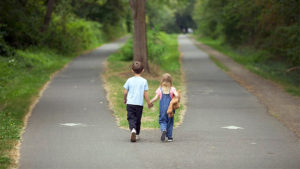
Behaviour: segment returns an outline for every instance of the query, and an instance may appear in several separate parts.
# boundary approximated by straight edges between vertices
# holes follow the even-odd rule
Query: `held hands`
[[[148,108],[149,108],[153,107],[153,103],[151,102],[148,103]]]

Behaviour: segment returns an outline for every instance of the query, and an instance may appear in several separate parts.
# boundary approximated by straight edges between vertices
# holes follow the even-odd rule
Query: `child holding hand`
[[[148,85],[147,80],[140,76],[144,72],[144,69],[142,63],[138,61],[134,61],[132,65],[132,71],[134,74],[134,76],[128,79],[124,85],[124,104],[127,104],[127,119],[129,124],[129,128],[131,132],[130,141],[135,143],[138,138],[139,140],[140,129],[141,125],[142,111],[143,113],[144,97],[145,99],[149,108],[153,106],[148,97]]]
[[[169,143],[170,142],[174,141],[173,140],[172,134],[174,122],[174,116],[172,117],[168,117],[167,111],[172,98],[175,96],[178,97],[178,93],[176,92],[176,88],[172,86],[172,79],[170,74],[166,73],[162,75],[162,78],[160,83],[160,87],[156,90],[156,94],[155,97],[151,100],[151,104],[152,104],[160,98],[159,111],[159,120],[160,128],[162,133],[161,137],[161,141],[165,141],[165,138],[167,135]],[[176,111],[172,112],[175,113],[175,112]]]

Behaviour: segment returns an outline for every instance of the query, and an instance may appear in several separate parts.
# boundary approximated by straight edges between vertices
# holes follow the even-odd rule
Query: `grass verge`
[[[76,56],[79,54],[75,53],[67,55],[62,55],[50,49],[33,47],[25,50],[17,50],[15,56],[5,57],[0,57],[0,169],[12,168],[17,167],[17,163],[18,153],[16,147],[19,143],[24,125],[25,116],[28,112],[32,103],[37,99],[40,90],[46,82],[50,80],[51,75],[62,68]],[[90,50],[100,45],[93,45],[86,49]]]
[[[23,121],[35,96],[37,96],[40,88],[49,80],[51,74],[61,68],[74,57],[69,55],[68,57],[60,55],[48,49],[42,49],[32,48],[24,51],[18,50],[14,57],[0,57],[0,83],[0,135],[0,169],[8,168],[11,165],[15,165],[15,162],[12,157],[11,151],[20,139],[20,134],[24,124]]]
[[[145,73],[141,75],[148,80],[149,89],[148,93],[151,100],[155,95],[155,90],[160,86],[160,78],[163,73],[167,72],[171,74],[173,78],[173,84],[177,90],[185,91],[184,87],[182,71],[181,70],[177,39],[177,35],[168,35],[162,32],[156,33],[152,32],[148,34],[148,50],[150,61],[150,68],[151,73]],[[131,72],[130,66],[132,62],[132,56],[130,57],[132,50],[132,40],[129,40],[120,50],[119,52],[112,55],[107,59],[107,65],[106,70],[103,75],[110,105],[118,121],[118,125],[123,128],[128,128],[126,106],[123,102],[123,93],[124,89],[123,86],[127,79],[133,75]],[[142,121],[142,128],[159,128],[158,120],[159,112],[159,102],[158,100],[150,110],[145,105],[144,107]],[[182,103],[180,109],[176,111],[175,118],[175,126],[180,124],[183,120],[184,106]]]
[[[263,77],[274,81],[282,85],[287,92],[295,96],[300,97],[300,85],[299,70],[288,72],[287,70],[292,66],[287,63],[270,58],[270,54],[268,52],[261,50],[255,50],[247,48],[240,48],[234,49],[228,46],[229,45],[224,45],[222,40],[214,40],[210,38],[198,37],[197,35],[196,39],[204,44],[209,46],[230,57],[237,62],[243,65],[251,71]],[[214,58],[210,58],[219,66],[214,60]]]
[[[226,72],[230,71],[229,70],[228,67],[227,67],[214,57],[214,56],[211,55],[209,56],[212,61],[221,69]]]

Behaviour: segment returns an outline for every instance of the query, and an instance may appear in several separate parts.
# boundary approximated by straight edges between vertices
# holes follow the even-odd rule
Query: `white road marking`
[[[245,129],[244,128],[236,126],[224,126],[226,127],[221,127],[221,128],[233,130],[241,129]]]
[[[61,123],[60,125],[71,127],[79,126],[84,127],[87,125],[80,123]]]
[[[253,142],[250,144],[255,145],[258,143]]]

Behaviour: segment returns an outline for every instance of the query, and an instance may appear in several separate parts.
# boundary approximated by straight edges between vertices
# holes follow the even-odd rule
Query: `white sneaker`
[[[136,139],[137,141],[140,140],[140,139],[139,135],[136,135]]]
[[[130,138],[131,142],[136,142],[136,130],[133,128],[131,132],[131,140]]]

